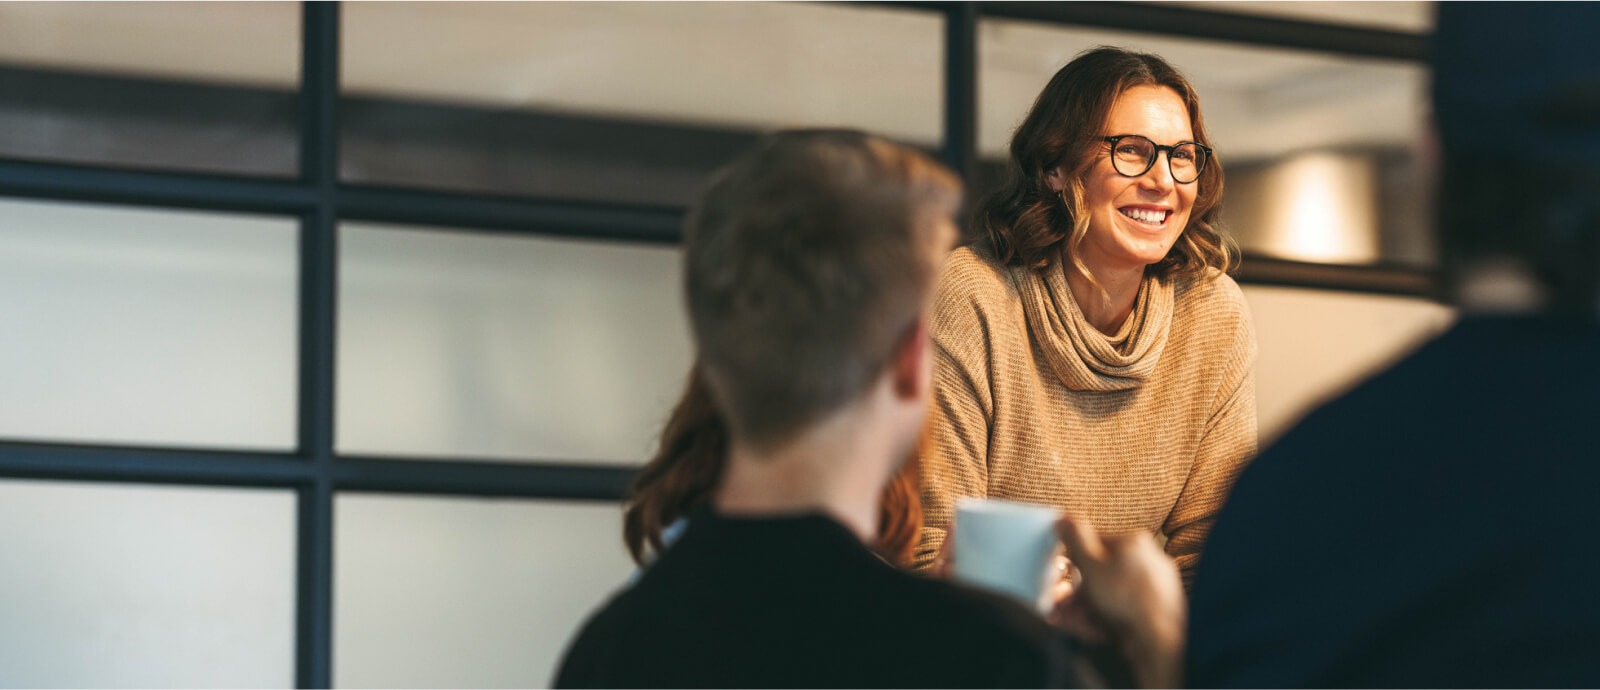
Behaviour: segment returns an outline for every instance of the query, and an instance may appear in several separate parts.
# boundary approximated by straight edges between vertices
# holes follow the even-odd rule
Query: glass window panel
[[[1263,446],[1276,439],[1304,414],[1396,361],[1418,345],[1449,327],[1455,319],[1454,309],[1427,299],[1272,286],[1249,285],[1242,287],[1252,313],[1258,339],[1257,388],[1260,434]]]
[[[1206,125],[1227,175],[1223,225],[1249,253],[1306,261],[1354,264],[1383,262],[1424,266],[1435,262],[1424,189],[1414,149],[1423,137],[1426,69],[1417,64],[1132,33],[985,19],[980,26],[979,147],[989,160],[1003,160],[1012,133],[1053,73],[1079,53],[1096,45],[1111,45],[1160,54],[1189,77],[1202,99]],[[993,166],[980,186],[995,184]]]
[[[294,681],[295,497],[287,491],[128,486],[0,480],[0,687],[289,687]]]
[[[681,387],[693,354],[681,302],[679,249],[668,247],[438,231],[347,223],[342,227],[337,445],[341,453],[642,463]]]
[[[943,19],[930,12],[821,3],[351,3],[344,7],[343,175],[347,180],[506,193],[685,205],[712,171],[762,131],[785,127],[847,126],[871,130],[921,147],[936,148],[942,139]]]
[[[0,324],[0,416],[0,438],[144,445],[204,446],[267,450],[291,450],[295,441],[296,369],[297,223],[289,219],[0,199]]]
[[[613,504],[542,501],[425,498],[346,494],[337,499],[334,683],[336,687],[548,687],[569,639],[586,617],[628,577],[633,568],[621,542],[621,508]]]
[[[0,157],[276,176],[294,175],[297,166],[296,101],[300,56],[300,2],[164,2],[0,2]]]
[[[1285,2],[1277,1],[1240,2],[1236,0],[1185,0],[1181,2],[1161,2],[1152,4],[1167,4],[1196,9],[1314,22],[1323,22],[1414,33],[1430,33],[1434,25],[1436,2],[1410,1],[1310,0]]]

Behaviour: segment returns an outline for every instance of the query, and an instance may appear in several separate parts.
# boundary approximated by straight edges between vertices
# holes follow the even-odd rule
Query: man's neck
[[[726,467],[713,500],[717,511],[726,515],[759,516],[822,512],[844,524],[867,544],[876,539],[879,495],[895,462],[890,444],[852,415],[838,413],[791,440],[772,447],[751,446],[733,438]]]

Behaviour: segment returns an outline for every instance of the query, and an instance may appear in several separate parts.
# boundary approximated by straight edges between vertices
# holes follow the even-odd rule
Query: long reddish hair
[[[624,541],[634,561],[643,566],[651,555],[663,552],[663,529],[707,504],[726,466],[729,431],[696,364],[691,368],[684,393],[665,423],[658,450],[633,481],[624,516]],[[881,498],[876,551],[898,566],[909,567],[921,530],[923,518],[917,462],[914,454],[885,486]]]

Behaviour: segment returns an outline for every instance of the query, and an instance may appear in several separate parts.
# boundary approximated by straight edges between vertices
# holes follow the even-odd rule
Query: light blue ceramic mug
[[[1057,577],[1053,556],[1058,541],[1054,528],[1058,513],[1054,507],[999,499],[963,498],[956,502],[956,521],[953,535],[952,574],[960,581],[1012,596],[1031,607],[1044,607],[1046,587]]]

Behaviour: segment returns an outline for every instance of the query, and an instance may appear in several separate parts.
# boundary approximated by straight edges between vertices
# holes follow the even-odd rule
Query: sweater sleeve
[[[938,555],[954,518],[954,503],[958,497],[988,495],[988,449],[993,407],[989,357],[990,344],[982,300],[974,286],[974,260],[961,255],[946,265],[936,296],[933,332],[934,348],[933,393],[920,465],[922,476],[923,529],[912,565],[916,571],[926,571]]]
[[[921,459],[924,524],[912,567],[919,571],[927,570],[938,554],[954,520],[954,502],[962,496],[987,496],[988,416],[980,405],[975,385],[954,357],[936,343],[933,404],[929,412],[926,452],[930,455]]]
[[[1254,369],[1257,348],[1253,329],[1239,294],[1240,315],[1226,359],[1223,376],[1206,423],[1185,485],[1163,527],[1167,539],[1165,551],[1177,561],[1186,589],[1191,585],[1206,538],[1238,475],[1254,456],[1257,449],[1257,418]]]

